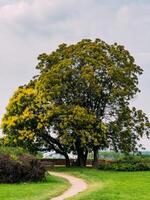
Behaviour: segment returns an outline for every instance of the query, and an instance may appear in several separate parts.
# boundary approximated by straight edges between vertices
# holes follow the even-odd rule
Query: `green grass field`
[[[92,169],[85,169],[71,168],[73,169],[58,168],[57,171],[69,172],[71,174],[75,175],[84,179],[89,183],[89,187],[88,191],[82,193],[71,199],[76,200],[140,200],[138,199],[145,200],[149,200],[150,198],[150,172],[121,172],[103,171],[99,171]]]
[[[104,171],[100,171],[92,169],[86,168],[88,169],[72,168],[62,168],[60,167],[55,169],[57,171],[69,173],[76,176],[83,178],[89,185],[88,191],[82,193],[71,199],[76,200],[140,200],[138,199],[145,200],[150,200],[150,172],[120,172]],[[39,183],[15,184],[9,185],[11,184],[0,184],[0,200],[47,200],[62,193],[68,187],[68,183],[62,179],[56,177],[50,176],[46,182]]]
[[[66,181],[62,179],[51,176],[49,176],[46,182],[38,183],[34,183],[16,184],[0,184],[0,200],[48,200],[52,197],[60,194],[65,190],[66,190],[69,185],[70,184]]]

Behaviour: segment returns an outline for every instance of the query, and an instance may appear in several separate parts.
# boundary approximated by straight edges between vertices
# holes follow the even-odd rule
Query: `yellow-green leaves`
[[[34,88],[30,87],[21,87],[15,92],[9,103],[7,107],[7,111],[2,120],[2,122],[1,126],[3,130],[3,132],[6,136],[4,138],[4,144],[9,144],[20,145],[22,146],[24,144],[32,146],[31,144],[35,142],[36,139],[37,129],[39,127],[38,110],[38,103],[37,105],[38,100],[37,96],[37,92]]]

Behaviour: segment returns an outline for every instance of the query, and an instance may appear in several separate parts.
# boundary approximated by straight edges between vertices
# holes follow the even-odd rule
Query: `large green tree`
[[[136,151],[137,149],[138,140],[145,135],[149,136],[149,123],[148,119],[142,111],[139,111],[134,108],[129,107],[130,100],[139,92],[138,85],[138,75],[142,74],[142,69],[136,65],[134,59],[124,47],[116,44],[111,45],[107,44],[103,41],[96,39],[95,41],[87,40],[83,40],[74,45],[61,44],[58,49],[50,54],[43,54],[39,56],[39,62],[37,68],[41,73],[27,86],[33,88],[36,93],[36,99],[34,110],[38,104],[38,110],[33,117],[40,118],[41,129],[40,130],[40,137],[46,141],[45,146],[50,142],[53,149],[53,145],[57,140],[57,147],[67,154],[71,151],[78,155],[77,163],[81,166],[85,166],[88,152],[93,151],[94,155],[94,160],[93,165],[97,165],[98,158],[97,154],[99,149],[109,148],[113,148],[117,151],[127,152]],[[3,120],[4,133],[8,134],[7,127],[7,113],[10,117],[11,113],[8,110]],[[40,126],[37,122],[37,129],[33,134],[37,137]],[[18,128],[14,130],[20,131]],[[14,134],[12,131],[10,135]]]

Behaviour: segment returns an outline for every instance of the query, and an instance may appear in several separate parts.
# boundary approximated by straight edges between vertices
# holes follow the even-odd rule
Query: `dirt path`
[[[70,182],[71,186],[70,188],[61,195],[57,197],[51,199],[54,200],[64,200],[69,197],[71,197],[85,190],[86,190],[87,186],[87,185],[82,179],[74,177],[75,176],[68,175],[64,173],[52,172],[50,172],[50,174],[56,176],[61,177],[66,179]]]

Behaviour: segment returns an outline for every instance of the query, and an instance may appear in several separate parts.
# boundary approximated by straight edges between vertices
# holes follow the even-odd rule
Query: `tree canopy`
[[[31,150],[42,149],[52,149],[62,154],[68,160],[68,152],[74,152],[78,157],[77,161],[79,166],[85,166],[88,152],[94,152],[94,160],[93,164],[97,166],[97,155],[99,149],[112,148],[118,151],[127,152],[125,153],[137,151],[138,147],[138,141],[145,135],[149,138],[149,122],[147,117],[142,111],[130,106],[130,100],[133,99],[139,90],[138,85],[138,77],[143,71],[140,66],[136,65],[134,59],[130,54],[123,46],[116,44],[110,45],[99,39],[92,41],[88,39],[84,39],[76,44],[72,45],[61,44],[56,50],[49,54],[41,54],[38,58],[39,62],[37,66],[39,73],[32,81],[18,90],[10,100],[6,113],[3,118],[2,124],[3,132],[7,136],[4,140],[22,145]]]

